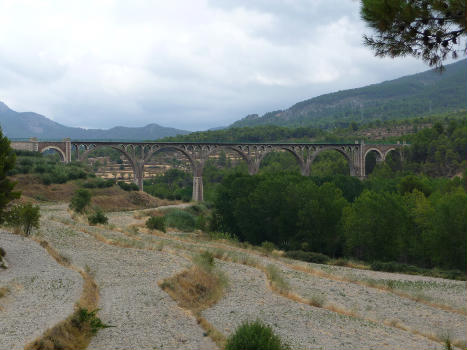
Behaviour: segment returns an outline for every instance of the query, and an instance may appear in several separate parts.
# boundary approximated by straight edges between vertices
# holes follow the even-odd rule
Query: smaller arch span
[[[60,148],[59,147],[50,145],[51,146],[48,146],[44,147],[39,150],[40,153],[43,153],[49,150],[53,150],[57,152],[60,156],[61,157],[61,161],[64,162],[66,161],[66,156],[64,151]]]
[[[369,153],[374,151],[375,152],[378,154],[379,158],[376,159],[380,160],[384,160],[387,153],[383,154],[383,152],[378,149],[374,147],[367,149],[364,155],[363,161],[366,161],[366,158]]]

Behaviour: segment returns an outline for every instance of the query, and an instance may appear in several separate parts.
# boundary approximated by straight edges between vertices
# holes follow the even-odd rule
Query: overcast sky
[[[92,128],[109,128],[116,125],[141,126],[151,123],[191,130],[200,130],[229,124],[249,114],[284,109],[299,101],[325,93],[372,84],[429,69],[423,62],[411,58],[395,59],[374,57],[372,51],[362,45],[362,34],[369,31],[359,16],[359,1],[351,0],[142,0],[123,1],[117,0],[41,1],[0,0],[0,100],[16,111],[34,111],[65,125]]]

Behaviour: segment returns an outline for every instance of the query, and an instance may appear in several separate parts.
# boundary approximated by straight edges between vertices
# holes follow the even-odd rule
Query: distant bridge
[[[183,154],[190,162],[193,172],[193,201],[203,201],[203,183],[202,178],[204,165],[209,156],[221,150],[236,152],[247,163],[249,174],[253,175],[258,172],[262,159],[269,153],[275,151],[288,151],[296,158],[302,175],[306,176],[310,175],[311,166],[315,158],[323,151],[334,150],[342,154],[348,161],[351,176],[356,176],[360,178],[365,178],[365,158],[372,151],[376,152],[378,162],[384,161],[390,152],[398,152],[402,159],[402,148],[407,144],[366,144],[362,141],[351,144],[290,143],[232,143],[202,142],[198,143],[190,142],[135,142],[87,141],[74,141],[67,139],[60,141],[39,141],[33,138],[28,141],[12,141],[11,145],[13,149],[41,152],[49,150],[55,150],[60,154],[62,161],[66,163],[71,162],[71,154],[76,151],[77,160],[84,161],[89,153],[101,147],[110,147],[120,152],[128,161],[132,168],[135,182],[141,191],[143,190],[144,167],[153,155],[161,151],[174,150]]]

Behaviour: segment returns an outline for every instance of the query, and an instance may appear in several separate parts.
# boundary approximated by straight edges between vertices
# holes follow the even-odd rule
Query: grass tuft
[[[288,292],[290,288],[288,283],[283,277],[281,272],[275,265],[271,264],[269,264],[266,268],[266,273],[269,280],[272,288],[277,290],[280,293],[286,293]]]

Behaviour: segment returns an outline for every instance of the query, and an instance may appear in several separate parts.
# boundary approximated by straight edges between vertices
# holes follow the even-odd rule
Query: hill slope
[[[8,106],[0,101],[0,125],[4,134],[10,138],[23,138],[36,137],[40,139],[62,139],[66,137],[85,140],[85,139],[130,140],[149,140],[158,139],[164,137],[190,133],[188,131],[165,127],[153,123],[143,127],[122,127],[118,126],[107,130],[99,129],[87,129],[64,126],[49,119],[42,115],[31,112],[27,112],[19,113],[10,109]]]
[[[323,95],[300,102],[287,109],[267,113],[262,116],[250,115],[232,124],[231,127],[238,127],[262,125],[299,126],[319,126],[324,127],[339,126],[350,121],[363,121],[397,119],[441,113],[450,112],[466,108],[466,93],[467,70],[466,59],[446,66],[446,70],[441,74],[432,70],[365,87],[341,91]]]

